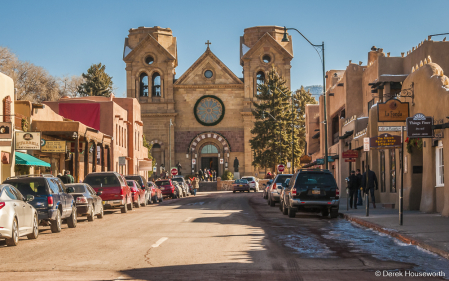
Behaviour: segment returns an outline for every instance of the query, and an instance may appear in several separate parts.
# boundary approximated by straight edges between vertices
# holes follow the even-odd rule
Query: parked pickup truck
[[[34,196],[34,200],[29,202],[37,211],[38,215],[38,219],[40,223],[46,225],[50,224],[51,230],[54,233],[60,232],[62,221],[64,218],[69,228],[75,228],[77,224],[77,212],[73,197],[70,193],[74,191],[72,187],[66,188],[59,178],[51,176],[29,175],[25,176],[9,177],[3,184],[10,184],[20,191],[25,198],[28,194]]]
[[[122,213],[126,213],[128,210],[133,210],[133,203],[132,198],[131,191],[124,178],[121,174],[114,172],[100,172],[98,173],[91,173],[87,175],[83,182],[90,185],[97,192],[102,192],[100,196],[103,201],[104,209],[120,208]]]

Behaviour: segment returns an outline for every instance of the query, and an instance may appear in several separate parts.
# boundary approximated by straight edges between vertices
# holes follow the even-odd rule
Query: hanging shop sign
[[[66,151],[66,141],[43,141],[45,140],[41,141],[41,152],[54,153],[65,153]]]
[[[12,123],[10,122],[0,122],[0,139],[11,139],[12,137]]]
[[[364,138],[363,141],[363,149],[365,152],[370,151],[370,138]]]
[[[316,160],[318,166],[319,165],[324,165],[324,158],[320,158]],[[336,161],[331,157],[333,156],[328,156],[328,162],[332,162]]]
[[[126,164],[126,158],[125,156],[122,156],[118,157],[118,162],[120,166],[125,166]]]
[[[40,150],[41,148],[41,132],[16,132],[15,145],[15,149],[22,150]]]
[[[379,135],[380,136],[370,138],[370,143],[369,143],[371,148],[380,149],[392,148],[401,146],[401,137],[399,136],[394,136],[387,133]]]
[[[409,115],[409,102],[402,102],[398,100],[394,99],[390,99],[384,103],[378,103],[378,122],[405,122]]]
[[[358,158],[359,156],[359,155],[358,151],[354,150],[347,150],[342,153],[342,158]]]
[[[433,123],[433,118],[420,113],[418,113],[411,117],[407,118],[406,122],[407,132],[407,137],[412,138],[432,138],[433,136],[433,131],[432,127]]]
[[[401,130],[401,126],[379,126],[378,128],[378,132],[400,132]]]
[[[300,163],[311,163],[312,159],[313,158],[307,155],[303,155],[300,159]]]
[[[151,171],[153,169],[152,164],[152,160],[140,160],[139,159],[138,164],[139,171]]]

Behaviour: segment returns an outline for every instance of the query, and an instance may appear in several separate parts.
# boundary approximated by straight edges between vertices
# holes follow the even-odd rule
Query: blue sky
[[[8,47],[22,59],[46,68],[53,76],[78,75],[87,70],[91,64],[101,62],[106,65],[106,70],[113,78],[117,96],[123,96],[126,90],[125,67],[122,57],[124,40],[130,28],[158,26],[171,28],[177,38],[179,65],[176,70],[178,78],[207,49],[204,43],[208,40],[212,41],[211,49],[238,77],[242,77],[242,69],[239,63],[239,39],[245,28],[260,25],[277,25],[297,28],[315,44],[326,43],[326,69],[345,69],[349,60],[367,62],[367,52],[374,45],[395,56],[399,56],[432,34],[449,32],[447,21],[449,0],[435,0],[419,1],[415,0],[339,1],[281,1],[248,0],[204,1],[111,1],[76,0],[78,1],[2,1],[0,23],[0,45]],[[317,54],[300,35],[292,31],[294,56],[292,63],[292,90],[304,85],[322,84],[321,65]]]

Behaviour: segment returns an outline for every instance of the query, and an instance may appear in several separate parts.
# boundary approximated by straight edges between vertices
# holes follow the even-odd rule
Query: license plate
[[[317,195],[318,195],[322,192],[318,189],[313,189],[312,192],[312,194]]]
[[[239,187],[243,187],[243,185],[239,185]]]
[[[163,187],[159,188],[162,190],[165,190],[165,188]]]

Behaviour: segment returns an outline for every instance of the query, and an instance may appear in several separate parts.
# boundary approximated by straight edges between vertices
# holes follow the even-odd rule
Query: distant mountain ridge
[[[314,95],[321,95],[323,93],[323,89],[321,85],[310,85],[312,86],[307,86],[303,88],[307,91],[309,91]]]

